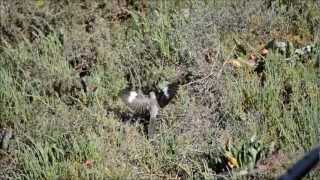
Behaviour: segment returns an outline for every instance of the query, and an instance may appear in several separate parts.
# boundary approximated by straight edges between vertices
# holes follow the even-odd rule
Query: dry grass
[[[7,179],[132,179],[138,178],[169,179],[257,178],[271,178],[280,173],[301,154],[317,144],[319,135],[320,88],[317,84],[319,73],[315,67],[316,55],[292,61],[275,51],[271,52],[265,60],[265,68],[262,74],[258,74],[247,68],[235,68],[226,63],[236,55],[246,59],[272,38],[288,40],[296,47],[316,43],[319,38],[319,8],[313,0],[303,2],[265,1],[206,1],[202,2],[170,1],[153,2],[141,1],[106,1],[57,2],[42,0],[21,2],[7,0],[0,3],[0,128],[12,128],[14,133],[8,150],[0,150],[0,178]],[[157,135],[152,144],[146,137],[143,124],[123,122],[123,116],[130,114],[118,98],[121,90],[132,83],[146,91],[154,89],[161,80],[173,80],[180,71],[189,71],[188,83],[180,87],[177,97],[161,113],[157,127]],[[240,54],[232,39],[238,39],[246,49],[247,54]],[[239,170],[248,170],[249,174],[245,176],[239,175]],[[309,177],[319,177],[316,173]],[[262,75],[265,81],[261,85]],[[85,88],[81,79],[85,80]],[[316,49],[319,54],[319,44]]]

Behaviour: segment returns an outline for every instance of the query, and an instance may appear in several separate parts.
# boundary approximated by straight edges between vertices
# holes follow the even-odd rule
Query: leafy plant
[[[242,142],[241,144],[237,146],[228,142],[228,143],[225,148],[224,155],[224,156],[227,160],[227,163],[230,168],[237,168],[253,170],[257,162],[265,156],[268,151],[267,146],[262,143],[254,137],[253,136],[250,140]]]

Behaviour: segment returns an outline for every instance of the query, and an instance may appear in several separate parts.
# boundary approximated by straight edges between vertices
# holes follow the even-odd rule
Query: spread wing
[[[143,112],[141,113],[148,111],[150,106],[151,101],[150,98],[146,97],[146,96],[139,92],[140,93],[133,91],[125,91],[121,96],[122,101],[131,109],[136,112]],[[136,94],[136,96],[132,96],[132,92],[135,92]]]
[[[161,108],[165,107],[176,95],[179,89],[179,85],[180,86],[187,83],[191,81],[192,75],[193,74],[189,71],[180,71],[174,80],[169,83],[164,87],[161,88],[161,91],[158,91],[157,94],[157,99],[158,103]]]

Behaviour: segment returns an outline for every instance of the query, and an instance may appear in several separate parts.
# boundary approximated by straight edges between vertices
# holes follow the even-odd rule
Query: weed
[[[211,179],[215,177],[229,178],[232,173],[238,178],[236,171],[242,169],[255,170],[261,161],[274,158],[278,153],[270,155],[270,144],[276,143],[286,157],[296,157],[317,143],[319,135],[319,72],[318,44],[314,46],[317,53],[306,56],[294,56],[292,52],[284,55],[270,49],[266,57],[259,57],[264,66],[258,72],[246,67],[232,67],[227,63],[235,57],[245,61],[250,55],[256,54],[271,38],[290,43],[290,48],[302,48],[308,44],[314,44],[319,38],[319,8],[314,1],[250,1],[240,0],[236,2],[218,0],[212,1],[129,1],[125,0],[69,2],[65,1],[53,2],[44,0],[31,2],[6,1],[0,2],[0,128],[12,128],[14,138],[9,141],[10,147],[0,158],[0,177],[7,179],[138,179],[146,178],[183,179]],[[148,140],[143,130],[143,124],[136,122],[131,123],[123,122],[123,116],[131,116],[119,99],[119,93],[125,88],[130,87],[148,92],[155,89],[163,81],[174,81],[179,73],[189,74],[174,100],[160,112],[157,124],[158,131],[153,142]],[[261,176],[272,177],[273,172],[266,170],[251,176],[257,178]],[[286,166],[294,160],[283,158],[287,161],[273,166]],[[234,142],[225,149],[224,145],[230,138]],[[257,135],[260,141],[249,141],[253,135]],[[309,177],[320,177],[315,173]]]

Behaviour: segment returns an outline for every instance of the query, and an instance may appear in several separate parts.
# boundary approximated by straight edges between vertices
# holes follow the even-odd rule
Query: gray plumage
[[[121,98],[124,103],[137,115],[149,119],[148,134],[149,138],[153,138],[155,130],[155,122],[160,110],[166,106],[174,98],[177,93],[179,86],[185,83],[190,79],[191,73],[187,72],[181,71],[174,80],[170,82],[166,81],[160,83],[158,88],[154,91],[150,91],[148,95],[144,94],[141,90],[136,91],[129,88],[126,89],[121,92]]]
[[[145,113],[149,112],[151,117],[156,117],[160,108],[157,101],[156,96],[154,92],[150,92],[149,95],[149,96],[144,94],[140,91],[135,91],[131,90],[133,91],[125,91],[122,95],[121,97],[123,102],[133,111],[139,113]]]
[[[157,117],[161,108],[165,107],[172,99],[175,95],[178,89],[178,85],[177,84],[173,84],[166,81],[160,87],[160,91],[155,92],[153,91],[150,92],[149,95],[145,95],[141,90],[138,91],[126,89],[122,92],[121,97],[122,100],[134,113],[142,115],[143,115],[150,118],[148,129],[148,134],[149,138],[152,138],[154,134],[155,130],[155,125]]]
[[[141,114],[149,115],[150,119],[148,127],[148,134],[149,138],[152,138],[154,134],[155,130],[155,125],[156,119],[160,109],[155,93],[153,91],[149,93],[149,96],[146,95],[142,93],[142,91],[132,91],[125,90],[122,95],[121,98],[124,103],[133,111],[136,113]]]

